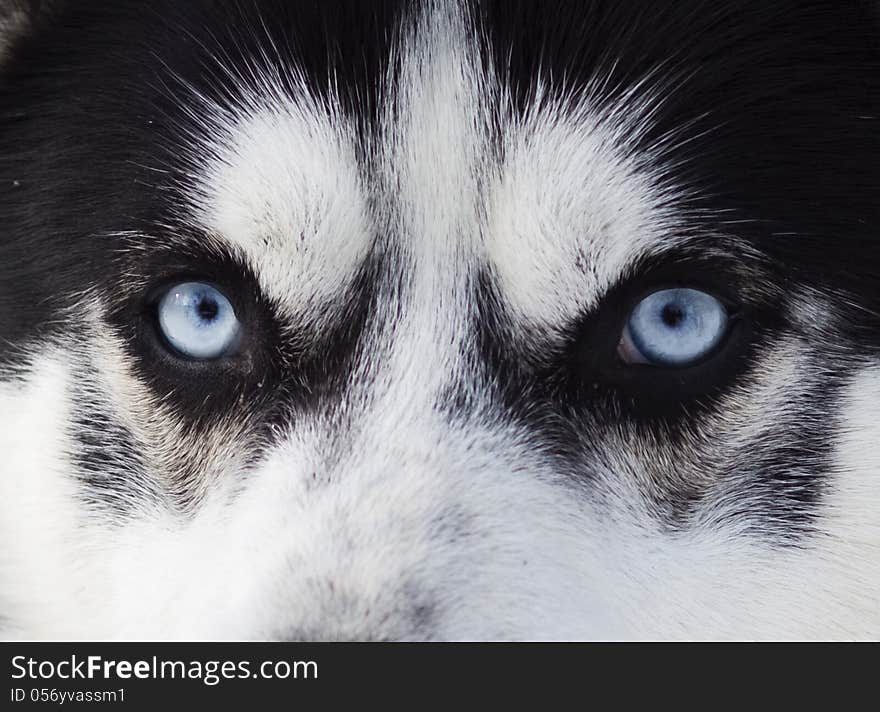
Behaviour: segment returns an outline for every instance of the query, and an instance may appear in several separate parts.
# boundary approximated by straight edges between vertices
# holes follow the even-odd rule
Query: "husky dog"
[[[0,29],[0,629],[10,639],[524,640],[531,639],[851,639],[880,637],[880,26],[876,4],[854,0],[303,1],[101,0],[30,3],[3,0]]]

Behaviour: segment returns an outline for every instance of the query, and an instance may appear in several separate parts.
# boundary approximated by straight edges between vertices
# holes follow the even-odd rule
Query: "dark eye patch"
[[[352,354],[367,321],[380,260],[368,258],[349,290],[324,307],[334,318],[322,320],[333,327],[321,333],[310,324],[292,324],[281,315],[283,311],[264,294],[257,279],[243,258],[234,253],[200,246],[217,241],[193,240],[178,250],[140,250],[123,253],[139,258],[124,265],[118,285],[111,286],[111,325],[121,334],[133,355],[138,373],[156,393],[193,423],[210,425],[231,412],[240,413],[242,407],[269,420],[293,410],[312,407],[338,390],[350,375]],[[157,305],[170,286],[188,282],[199,282],[216,285],[229,300],[240,323],[239,343],[232,352],[214,360],[197,360],[182,358],[168,347],[158,324]]]
[[[751,368],[756,353],[785,327],[784,296],[759,261],[724,255],[717,251],[704,258],[691,249],[682,254],[669,254],[641,262],[605,294],[599,305],[570,324],[561,338],[522,331],[508,312],[488,272],[480,279],[480,313],[478,339],[485,364],[505,401],[516,412],[525,393],[533,404],[538,395],[550,411],[593,410],[615,414],[613,418],[637,421],[661,419],[673,420],[709,406]],[[678,368],[658,368],[649,364],[625,363],[618,352],[621,334],[634,307],[653,292],[685,286],[707,292],[723,303],[729,319],[728,329],[709,357]]]

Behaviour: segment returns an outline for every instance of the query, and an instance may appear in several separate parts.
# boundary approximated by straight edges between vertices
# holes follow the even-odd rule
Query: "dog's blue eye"
[[[628,363],[639,363],[670,367],[686,366],[697,361],[711,352],[718,344],[727,330],[728,316],[725,308],[719,300],[705,292],[688,288],[676,288],[657,291],[642,300],[631,313],[618,349],[623,360]]]
[[[208,284],[196,282],[185,282],[177,285],[168,290],[158,304],[158,322],[163,335],[169,344],[184,356],[199,360],[215,359],[227,353],[236,345],[240,330],[240,325],[230,302],[219,290]]]

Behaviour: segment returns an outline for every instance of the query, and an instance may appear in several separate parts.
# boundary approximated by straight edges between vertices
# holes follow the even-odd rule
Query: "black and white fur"
[[[40,4],[4,1],[0,15],[0,629],[6,638],[189,639],[574,639],[877,638],[880,628],[880,40],[875,4],[846,0],[620,0],[359,2],[59,0]],[[646,292],[670,284],[704,288],[736,305],[737,322],[718,354],[696,366],[675,370],[622,365],[614,350],[630,309]],[[154,291],[185,276],[223,285],[244,325],[244,343],[236,357],[201,363],[177,359],[162,345],[149,304]]]

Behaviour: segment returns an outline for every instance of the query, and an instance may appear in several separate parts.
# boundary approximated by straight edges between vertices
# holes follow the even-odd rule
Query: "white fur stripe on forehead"
[[[459,294],[464,270],[483,260],[500,280],[501,296],[524,322],[546,329],[560,328],[595,303],[628,267],[645,254],[669,247],[676,235],[670,190],[662,187],[662,174],[630,149],[657,95],[632,91],[611,107],[593,90],[573,105],[571,99],[545,100],[539,85],[534,109],[518,117],[480,47],[478,29],[462,4],[428,2],[411,18],[405,19],[389,62],[379,146],[358,151],[358,134],[332,101],[314,97],[294,66],[286,80],[258,66],[227,71],[229,80],[241,84],[243,95],[233,108],[204,106],[194,112],[204,129],[186,155],[197,185],[190,220],[244,252],[267,293],[294,316],[334,298],[349,282],[376,239],[391,240],[412,258],[414,285],[428,290],[423,297]],[[500,119],[503,165],[497,165],[489,133]],[[378,166],[361,166],[359,156],[378,158]],[[240,80],[243,71],[259,76],[259,82]]]
[[[449,257],[476,256],[484,221],[483,187],[489,152],[488,133],[495,89],[486,70],[486,58],[481,56],[474,24],[461,4],[437,2],[425,4],[420,15],[402,31],[400,62],[390,68],[387,93],[389,104],[384,123],[385,175],[387,185],[394,187],[388,196],[405,248],[423,261],[426,268],[435,269],[434,259],[439,259],[449,269]]]

